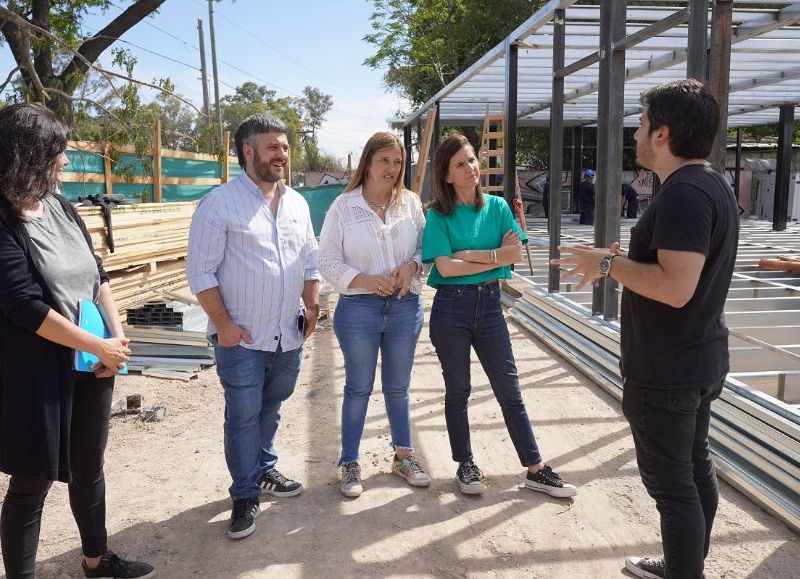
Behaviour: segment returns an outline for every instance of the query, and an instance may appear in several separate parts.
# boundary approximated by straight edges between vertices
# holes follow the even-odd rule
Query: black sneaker
[[[234,540],[246,537],[253,533],[255,529],[255,518],[260,514],[259,500],[257,497],[252,499],[234,499],[230,522],[227,532],[229,538]]]
[[[90,569],[86,566],[85,560],[82,565],[85,578],[98,579],[123,579],[140,578],[144,579],[154,577],[155,574],[154,569],[151,565],[139,562],[125,560],[121,558],[112,551],[107,551],[102,557],[97,567]]]
[[[625,568],[637,577],[645,579],[662,579],[665,575],[665,563],[663,557],[653,558],[627,557],[625,563]]]
[[[535,473],[528,472],[525,485],[529,489],[547,493],[552,496],[564,498],[573,496],[577,494],[577,490],[576,486],[564,482],[559,475],[552,470],[550,466],[545,465],[542,469]]]
[[[272,469],[263,475],[259,481],[259,485],[262,489],[262,493],[269,493],[275,496],[282,497],[292,497],[300,494],[303,490],[302,484],[296,481],[287,478],[276,469]]]
[[[482,472],[472,460],[470,460],[460,463],[456,475],[456,481],[461,492],[470,495],[483,493],[487,487],[484,481],[484,476]]]

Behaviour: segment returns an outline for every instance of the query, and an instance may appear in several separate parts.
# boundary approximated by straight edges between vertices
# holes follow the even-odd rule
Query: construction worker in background
[[[593,225],[594,221],[595,199],[595,187],[594,183],[595,173],[592,169],[586,169],[583,174],[583,179],[580,184],[578,197],[579,201],[579,224]]]

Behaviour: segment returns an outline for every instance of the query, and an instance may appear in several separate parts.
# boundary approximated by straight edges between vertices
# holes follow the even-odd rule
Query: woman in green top
[[[521,463],[528,469],[526,487],[560,497],[576,495],[576,487],[566,483],[542,460],[523,401],[507,326],[502,312],[498,279],[511,277],[510,265],[521,259],[522,243],[528,241],[503,198],[481,194],[479,162],[471,145],[465,137],[458,135],[444,140],[436,151],[432,178],[434,201],[429,209],[423,237],[422,261],[434,264],[427,283],[437,289],[430,316],[430,336],[441,365],[445,382],[445,415],[453,460],[459,463],[455,480],[464,494],[480,494],[486,489],[483,474],[473,461],[467,408],[470,391],[470,347],[474,348],[502,410],[505,422]]]

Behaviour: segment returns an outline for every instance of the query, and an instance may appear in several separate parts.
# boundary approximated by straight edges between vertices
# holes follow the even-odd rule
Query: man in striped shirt
[[[201,200],[192,219],[187,260],[187,275],[190,287],[209,317],[208,333],[215,349],[218,374],[225,393],[224,447],[227,465],[233,481],[229,490],[234,503],[227,535],[234,540],[250,535],[255,529],[254,521],[259,512],[259,496],[263,491],[283,498],[301,494],[303,485],[284,476],[274,467],[277,461],[274,439],[280,417],[280,404],[292,394],[300,368],[303,341],[313,333],[319,312],[318,250],[307,204],[303,197],[282,182],[290,153],[286,126],[275,117],[257,114],[245,119],[235,133],[235,145],[242,172],[235,180],[214,189]]]

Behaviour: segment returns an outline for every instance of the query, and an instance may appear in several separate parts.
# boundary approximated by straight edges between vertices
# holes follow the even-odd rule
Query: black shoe
[[[154,577],[154,569],[151,565],[139,562],[124,560],[111,551],[107,551],[102,557],[98,566],[92,569],[87,568],[84,560],[82,565],[85,578],[98,579],[125,579],[140,578],[144,579]]]
[[[627,557],[625,563],[625,568],[637,577],[644,579],[662,579],[665,575],[665,563],[663,557],[653,558]]]
[[[302,484],[296,481],[287,478],[276,469],[272,469],[263,475],[259,481],[259,485],[262,489],[262,493],[269,493],[275,496],[282,497],[292,497],[300,494],[303,490]]]
[[[228,527],[227,534],[230,539],[241,539],[253,533],[255,529],[255,518],[260,514],[259,500],[257,497],[252,499],[234,499],[230,522]]]
[[[456,481],[461,492],[465,494],[480,494],[484,492],[487,487],[484,481],[484,476],[482,472],[472,460],[469,460],[464,462],[460,463],[456,474]]]
[[[527,472],[526,487],[530,489],[546,493],[552,496],[564,498],[573,496],[577,494],[577,488],[573,485],[564,482],[558,474],[553,471],[550,466],[546,465],[536,473]]]

